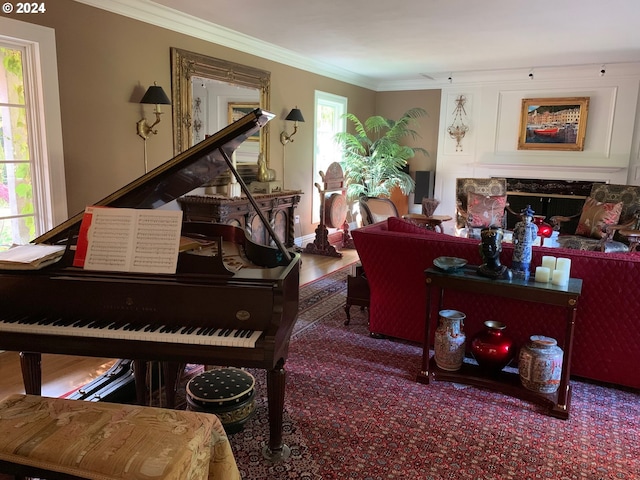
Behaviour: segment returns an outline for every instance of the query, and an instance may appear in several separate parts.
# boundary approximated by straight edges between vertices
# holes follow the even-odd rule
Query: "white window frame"
[[[322,180],[319,173],[321,171],[325,172],[330,163],[343,161],[342,156],[336,146],[336,158],[332,158],[325,160],[320,153],[322,147],[319,143],[319,130],[318,114],[320,106],[328,106],[336,109],[335,122],[333,127],[334,133],[342,132],[346,131],[346,119],[344,116],[347,112],[348,99],[341,96],[316,90],[314,96],[314,117],[315,121],[314,140],[313,179],[312,185],[318,184],[322,186]],[[317,190],[312,199],[312,213],[311,218],[312,223],[317,223],[321,220],[319,214],[320,208],[320,197]]]
[[[28,122],[34,196],[36,235],[40,235],[66,220],[68,217],[59,92],[55,35],[55,31],[50,28],[11,19],[0,17],[0,42],[24,48],[23,71],[25,82],[25,100]]]

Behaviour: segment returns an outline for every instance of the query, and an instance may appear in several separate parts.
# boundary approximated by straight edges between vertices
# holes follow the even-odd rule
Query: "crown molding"
[[[316,74],[354,85],[373,90],[377,90],[377,82],[370,78],[321,62],[315,61],[305,56],[234,31],[219,25],[208,22],[153,2],[149,0],[73,0],[80,3],[190,36],[256,56]]]
[[[223,27],[183,13],[148,0],[73,0],[80,3],[210,42],[305,71],[375,91],[397,91],[443,89],[453,87],[495,84],[505,85],[529,80],[529,74],[533,73],[534,77],[530,82],[572,80],[600,77],[599,72],[604,67],[606,71],[604,78],[640,77],[640,63],[623,63],[556,66],[534,66],[525,69],[521,68],[429,73],[413,79],[379,81],[323,62],[314,61],[308,57]]]

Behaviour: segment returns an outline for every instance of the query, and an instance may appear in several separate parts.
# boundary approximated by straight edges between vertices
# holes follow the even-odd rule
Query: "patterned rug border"
[[[346,297],[346,281],[347,275],[351,273],[353,266],[357,261],[319,278],[300,287],[299,309],[297,318],[292,335],[292,340],[304,334],[306,330],[327,316],[332,314],[337,308],[344,308]]]

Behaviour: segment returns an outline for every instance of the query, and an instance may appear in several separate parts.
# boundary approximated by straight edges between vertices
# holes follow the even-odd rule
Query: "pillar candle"
[[[551,272],[556,269],[556,257],[552,256],[543,256],[542,259],[542,264],[541,266],[548,268],[550,272]]]
[[[552,282],[553,285],[561,286],[565,286],[568,284],[569,276],[568,272],[565,270],[559,270],[557,269],[553,271],[551,283]]]
[[[566,271],[568,279],[570,276],[571,259],[569,258],[557,258],[556,267],[556,269],[564,271]]]
[[[550,270],[548,267],[538,266],[540,267],[536,267],[535,276],[535,281],[538,282],[542,283],[546,283],[550,281]]]

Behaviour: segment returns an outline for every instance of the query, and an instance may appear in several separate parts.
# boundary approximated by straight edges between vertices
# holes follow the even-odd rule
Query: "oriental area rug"
[[[328,480],[332,479],[391,480],[483,479],[622,480],[640,479],[640,392],[573,380],[572,410],[568,421],[546,416],[538,406],[495,392],[447,382],[433,382],[426,386],[415,381],[421,362],[421,347],[404,341],[372,338],[368,335],[367,314],[358,307],[351,307],[351,325],[345,326],[346,277],[352,270],[348,267],[301,287],[299,315],[291,341],[289,356],[285,366],[287,373],[283,433],[284,442],[291,448],[291,456],[285,461],[274,463],[264,459],[261,452],[269,437],[265,370],[249,369],[256,379],[257,410],[240,432],[228,436],[243,480]],[[203,368],[191,365],[184,382]],[[180,389],[182,401],[184,407],[184,389]]]
[[[347,268],[301,287],[299,316],[285,367],[287,372],[283,439],[293,452],[287,462],[271,463],[262,458],[261,449],[269,435],[266,396],[266,376],[264,371],[250,370],[256,378],[258,402],[256,413],[245,425],[243,430],[229,437],[243,479],[306,480],[325,479],[399,480],[430,479],[590,479],[640,479],[640,392],[613,388],[574,380],[572,409],[569,421],[546,416],[538,406],[494,392],[445,382],[433,382],[426,386],[415,381],[421,362],[421,347],[397,340],[371,338],[368,334],[366,313],[355,307],[351,308],[351,325],[344,326]]]

